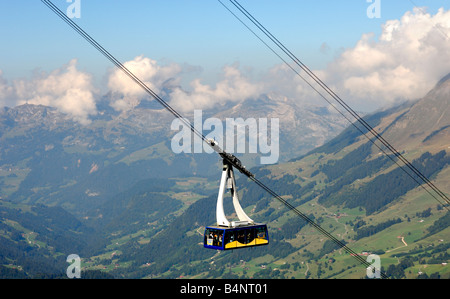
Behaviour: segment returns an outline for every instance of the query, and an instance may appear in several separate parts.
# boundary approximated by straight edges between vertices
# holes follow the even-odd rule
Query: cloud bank
[[[159,94],[163,88],[169,87],[179,81],[175,78],[182,72],[182,67],[177,64],[173,64],[166,66],[162,66],[158,65],[157,61],[145,57],[141,55],[128,62],[123,63],[124,66],[151,89],[157,94]],[[112,99],[111,106],[118,111],[124,111],[132,109],[138,105],[142,99],[147,96],[146,92],[122,71],[116,68],[109,76],[108,81],[108,86],[111,91],[120,94],[121,97]]]
[[[51,106],[56,108],[62,112],[72,115],[74,119],[82,124],[90,124],[89,116],[97,113],[94,93],[95,89],[92,83],[92,76],[86,73],[80,71],[76,68],[77,60],[75,59],[64,66],[49,73],[42,72],[34,75],[31,79],[22,79],[13,81],[10,86],[5,80],[0,77],[0,104],[3,106],[14,106],[27,103],[31,104]]]
[[[320,72],[323,79],[348,98],[352,104],[361,107],[378,107],[393,104],[399,100],[414,100],[426,94],[441,78],[450,72],[450,11],[439,10],[435,15],[426,14],[424,10],[416,8],[412,12],[408,12],[399,20],[390,20],[383,25],[382,32],[378,39],[372,34],[364,34],[355,47],[346,50],[324,70]]]
[[[191,113],[195,109],[210,109],[217,105],[229,102],[239,102],[260,95],[264,90],[261,83],[252,83],[249,78],[245,77],[239,69],[237,65],[232,66],[225,66],[223,69],[223,78],[213,87],[201,83],[200,79],[193,80],[190,85],[192,90],[188,92],[179,87],[175,88],[170,94],[170,102],[174,108],[185,112],[190,111]]]
[[[353,108],[357,110],[369,111],[404,100],[420,98],[436,84],[441,78],[450,72],[450,11],[440,9],[434,16],[418,8],[407,12],[398,20],[387,21],[383,26],[381,35],[377,37],[371,33],[364,34],[354,47],[343,50],[325,69],[313,71]],[[213,85],[204,84],[200,78],[192,79],[187,87],[180,86],[181,77],[192,72],[188,67],[177,64],[159,65],[157,61],[143,56],[139,56],[123,64],[132,72],[158,94],[163,93],[165,100],[182,113],[191,112],[195,109],[209,109],[228,102],[236,102],[274,92],[307,103],[327,104],[287,66],[280,64],[260,75],[256,79],[241,70],[238,64],[228,65],[223,68],[221,78]],[[96,92],[91,75],[77,70],[75,58],[64,66],[49,73],[39,73],[28,79],[15,80],[10,83],[4,78],[0,69],[0,106],[15,106],[26,102],[51,106],[71,115],[82,124],[88,124],[91,116],[96,114]],[[126,111],[134,108],[144,99],[149,98],[142,88],[137,85],[120,70],[114,69],[108,75],[108,89],[116,95],[110,99],[110,105],[118,111]],[[321,51],[329,51],[327,44],[323,43]]]

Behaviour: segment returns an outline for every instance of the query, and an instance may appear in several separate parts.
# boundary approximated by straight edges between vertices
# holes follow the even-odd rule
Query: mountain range
[[[108,104],[108,97],[118,96],[110,93],[100,100],[98,104],[99,113],[88,126],[80,125],[68,115],[60,112],[54,108],[29,104],[0,110],[0,197],[7,197],[12,200],[21,202],[60,205],[72,212],[90,209],[142,179],[215,175],[219,166],[217,156],[209,154],[174,154],[171,148],[171,139],[176,132],[170,129],[174,116],[152,103],[144,100],[133,110],[120,113],[112,109]],[[258,100],[248,100],[233,106],[223,107],[224,111],[204,111],[205,117],[214,117],[224,121],[228,117],[247,119],[249,115],[255,118],[262,117],[265,110],[273,117],[280,117],[280,150],[279,161],[285,161],[304,153],[338,134],[347,125],[334,114],[321,107],[311,106],[299,106],[295,101],[284,98],[280,100],[272,96],[265,96]],[[239,155],[248,167],[255,166],[256,154]]]
[[[174,133],[170,131],[171,115],[145,100],[132,111],[119,113],[108,106],[109,93],[98,103],[98,114],[87,127],[50,107],[26,105],[0,110],[0,245],[0,277],[56,277],[65,275],[65,257],[75,252],[81,256],[85,275],[131,278],[363,278],[367,270],[330,240],[244,177],[238,177],[237,183],[244,208],[252,218],[268,224],[271,244],[263,247],[220,254],[202,247],[204,226],[213,224],[220,167],[216,156],[204,154],[174,154],[170,148],[170,140]],[[356,122],[353,126],[324,107],[305,105],[274,94],[224,107],[219,111],[207,111],[205,115],[222,119],[229,117],[278,117],[280,121],[280,160],[278,164],[265,166],[255,165],[253,158],[243,157],[257,177],[316,223],[361,255],[375,253],[381,257],[382,271],[392,278],[450,277],[449,257],[450,217],[447,206],[412,174],[392,155],[383,153],[387,148],[361,133]],[[364,120],[448,196],[450,192],[450,138],[450,75],[444,78],[423,98],[365,116]],[[231,214],[231,202],[225,202],[225,210]]]

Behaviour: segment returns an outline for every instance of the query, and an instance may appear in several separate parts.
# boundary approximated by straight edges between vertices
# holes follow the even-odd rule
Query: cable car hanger
[[[223,160],[223,167],[221,179],[219,187],[219,192],[217,202],[216,212],[216,216],[217,224],[221,226],[230,227],[234,227],[238,226],[254,224],[254,222],[244,211],[240,205],[234,176],[233,167],[227,160]],[[228,189],[231,195],[234,208],[239,220],[230,222],[227,218],[225,214],[223,204],[225,191]]]
[[[235,249],[265,245],[269,245],[269,238],[266,224],[257,224],[248,216],[240,205],[233,168],[233,165],[230,160],[234,162],[242,172],[250,177],[254,177],[252,173],[245,169],[238,158],[233,155],[223,152],[216,142],[209,140],[210,144],[223,158],[223,165],[216,208],[216,226],[206,226],[204,236],[204,247],[209,249],[224,250]],[[223,205],[224,199],[224,195],[228,189],[232,198],[233,206],[239,220],[229,221],[226,216]]]

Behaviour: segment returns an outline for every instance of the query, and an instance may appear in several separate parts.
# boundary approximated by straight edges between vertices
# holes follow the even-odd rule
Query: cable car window
[[[204,244],[210,246],[215,246],[222,247],[223,237],[223,230],[215,229],[206,229],[205,234],[204,240]]]
[[[225,245],[232,243],[235,241],[235,232],[233,231],[227,231],[225,234],[225,240],[224,238]]]
[[[245,244],[248,244],[254,241],[255,237],[255,232],[254,228],[250,228],[245,230],[246,235],[246,239]]]
[[[262,239],[267,239],[266,236],[266,231],[265,227],[257,227],[256,230],[257,238]]]
[[[236,232],[236,239],[239,243],[244,244],[245,244],[245,231],[241,230],[237,231]]]

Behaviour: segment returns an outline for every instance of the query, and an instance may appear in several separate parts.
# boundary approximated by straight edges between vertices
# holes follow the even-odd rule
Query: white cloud
[[[174,108],[184,112],[192,112],[196,109],[209,109],[219,104],[223,104],[227,102],[237,102],[260,95],[262,91],[262,86],[259,84],[253,83],[241,73],[237,65],[232,66],[225,66],[223,69],[223,79],[215,84],[215,88],[201,83],[200,79],[193,80],[190,85],[192,90],[188,92],[178,87],[173,90],[170,94],[170,102]]]
[[[181,67],[177,64],[173,64],[166,66],[159,66],[156,61],[141,55],[123,64],[126,68],[157,94],[159,94],[161,90],[169,81],[173,84],[172,80],[182,71]],[[118,99],[112,99],[111,106],[117,110],[122,111],[131,109],[138,105],[141,99],[146,95],[145,91],[122,71],[115,68],[108,78],[108,86],[111,91],[118,93],[122,96]]]
[[[310,86],[305,83],[305,79],[310,82],[308,75],[301,71],[297,70],[298,74],[285,64],[281,64],[273,67],[265,74],[261,80],[264,87],[264,93],[272,93],[272,92],[294,99],[297,104],[315,103],[321,105],[325,104],[317,98],[318,94]],[[315,74],[321,76],[319,71],[315,71]],[[292,68],[296,68],[292,66]]]
[[[15,105],[14,92],[13,87],[8,84],[7,80],[3,78],[3,73],[0,69],[0,107],[9,106],[13,106]]]
[[[426,14],[423,9],[415,9],[411,12],[405,13],[401,19],[388,21],[383,25],[382,32],[377,41],[373,34],[364,34],[355,47],[346,50],[321,73],[325,82],[343,98],[349,99],[349,106],[356,105],[358,110],[367,107],[376,108],[392,104],[399,100],[409,100],[416,99],[424,95],[444,76],[450,72],[450,11],[440,10],[434,15]]]
[[[0,80],[0,102],[2,105],[13,106],[24,104],[27,102],[31,104],[39,104],[54,107],[62,112],[70,115],[77,121],[83,124],[90,124],[89,116],[97,114],[94,96],[94,89],[91,75],[80,71],[76,69],[77,60],[73,59],[67,65],[55,70],[48,74],[44,72],[35,75],[30,79],[13,80],[12,85],[7,85],[4,80]]]

